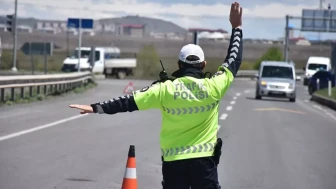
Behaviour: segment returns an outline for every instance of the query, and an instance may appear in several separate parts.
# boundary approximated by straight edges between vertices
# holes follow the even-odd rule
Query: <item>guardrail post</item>
[[[37,86],[37,95],[39,95],[41,91],[40,90],[40,86]]]
[[[24,91],[24,87],[21,87],[20,95],[21,99],[24,99],[25,96]]]
[[[44,93],[46,96],[47,92],[47,85],[44,85]]]
[[[29,87],[29,96],[32,97],[33,95],[33,87]]]
[[[15,101],[15,88],[11,88],[11,101]]]
[[[331,97],[332,93],[331,95],[332,91],[332,83],[330,79],[328,82],[328,96]]]
[[[1,101],[4,102],[5,102],[5,89],[3,87],[1,90]]]

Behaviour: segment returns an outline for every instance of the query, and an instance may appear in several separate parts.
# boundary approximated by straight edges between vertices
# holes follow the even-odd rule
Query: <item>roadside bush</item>
[[[255,62],[254,67],[255,70],[258,70],[262,61],[283,61],[283,55],[281,49],[277,47],[272,47],[270,48]]]
[[[138,72],[137,75],[139,75],[143,77],[157,77],[160,67],[160,59],[158,54],[153,44],[150,45],[145,45],[140,51],[137,56],[137,59],[139,68],[137,68]]]

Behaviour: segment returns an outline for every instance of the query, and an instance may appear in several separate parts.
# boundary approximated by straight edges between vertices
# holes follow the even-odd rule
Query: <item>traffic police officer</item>
[[[241,64],[243,46],[241,23],[242,25],[242,9],[237,2],[231,4],[230,19],[232,27],[232,31],[229,48],[224,62],[219,68],[217,73],[210,78],[205,78],[205,75],[202,71],[206,65],[203,51],[200,46],[192,44],[188,44],[181,49],[178,62],[179,69],[172,74],[176,79],[158,83],[128,95],[102,102],[89,105],[70,105],[70,107],[80,109],[82,114],[89,113],[114,114],[121,112],[132,112],[138,110],[146,110],[154,108],[161,110],[163,119],[160,137],[160,143],[163,161],[162,166],[163,182],[162,180],[163,189],[219,189],[220,187],[218,180],[217,166],[219,161],[218,148],[217,128],[218,124],[218,111],[219,103],[232,82]]]

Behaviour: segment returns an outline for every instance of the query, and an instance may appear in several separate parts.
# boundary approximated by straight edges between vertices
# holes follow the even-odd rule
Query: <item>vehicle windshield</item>
[[[327,65],[312,63],[311,62],[308,66],[308,70],[321,70],[321,71],[325,70],[326,72],[327,68]]]
[[[270,78],[277,78],[290,79],[294,79],[293,72],[292,68],[291,67],[273,66],[264,66],[263,68],[261,77]]]
[[[89,50],[81,50],[81,58],[89,58],[91,51]],[[70,58],[78,58],[78,50],[75,50]]]

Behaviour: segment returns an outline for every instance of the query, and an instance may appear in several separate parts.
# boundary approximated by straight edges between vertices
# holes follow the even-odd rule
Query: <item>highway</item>
[[[159,138],[161,116],[159,111],[155,110],[111,115],[79,115],[79,111],[68,108],[68,104],[87,104],[106,100],[120,95],[128,82],[127,80],[105,80],[99,82],[99,87],[79,95],[69,95],[46,101],[0,108],[0,189],[7,189],[120,189],[125,169],[129,145],[135,145],[137,165],[137,173],[139,189],[156,189],[161,188],[161,166]],[[302,85],[302,81],[298,82],[297,90],[297,101],[293,103],[287,100],[254,100],[255,81],[241,79],[237,79],[230,88],[220,104],[219,122],[220,126],[219,136],[224,139],[223,150],[219,170],[220,183],[223,189],[336,189],[336,113],[309,101],[309,96],[306,89]],[[132,81],[137,90],[147,85],[151,81]]]

